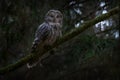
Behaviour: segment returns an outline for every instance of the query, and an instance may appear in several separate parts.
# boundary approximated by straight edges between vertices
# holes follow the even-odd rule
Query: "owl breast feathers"
[[[59,28],[58,25],[54,24],[51,25],[47,23],[42,23],[44,24],[41,24],[37,30],[35,35],[35,39],[33,43],[33,48],[34,46],[37,47],[37,45],[42,45],[40,46],[47,45],[52,45],[60,36],[61,38],[62,33],[61,32],[60,26]]]

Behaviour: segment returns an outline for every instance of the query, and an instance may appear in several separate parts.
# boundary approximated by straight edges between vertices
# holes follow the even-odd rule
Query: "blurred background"
[[[106,20],[100,22],[94,25],[80,34],[74,38],[60,45],[55,52],[55,54],[43,60],[42,61],[43,66],[37,66],[31,69],[27,69],[25,65],[20,68],[19,68],[14,71],[7,73],[4,75],[0,75],[0,80],[90,80],[88,79],[95,80],[120,80],[120,63],[119,65],[120,57],[120,42],[120,37],[119,16],[117,15],[114,16]],[[63,35],[71,31],[71,30],[79,27],[85,22],[95,18],[96,17],[106,13],[113,8],[117,6],[119,6],[119,0],[0,0],[0,67],[3,67],[7,65],[12,64],[24,57],[29,53],[34,37],[35,32],[38,26],[44,21],[44,17],[48,10],[53,9],[57,9],[61,11],[63,13],[64,17],[63,25],[62,29]]]

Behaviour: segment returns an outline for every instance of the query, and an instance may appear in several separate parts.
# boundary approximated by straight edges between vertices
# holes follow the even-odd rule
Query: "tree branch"
[[[96,17],[96,18],[91,20],[87,22],[86,22],[78,28],[73,29],[73,30],[65,35],[53,45],[50,49],[44,50],[43,50],[42,54],[36,54],[38,53],[31,54],[21,59],[15,63],[13,64],[11,64],[5,67],[1,68],[0,69],[0,74],[5,74],[3,73],[9,72],[18,68],[25,64],[31,59],[37,58],[39,55],[39,57],[43,55],[43,54],[47,52],[51,49],[58,46],[63,43],[71,39],[79,34],[84,31],[91,26],[92,26],[99,22],[109,18],[110,17],[114,15],[119,13],[119,7],[117,7],[111,10],[107,13],[106,14],[102,14],[101,16]]]

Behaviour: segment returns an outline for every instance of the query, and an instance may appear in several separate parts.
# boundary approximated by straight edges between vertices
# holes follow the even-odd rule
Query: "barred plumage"
[[[36,49],[41,49],[42,51],[42,47],[43,49],[45,45],[52,45],[58,38],[62,36],[61,29],[62,25],[62,21],[63,17],[61,12],[57,10],[52,10],[48,11],[48,12],[45,17],[45,22],[42,23],[38,28],[36,32],[34,41],[32,47],[32,51],[30,52],[34,53],[34,52],[38,50]],[[28,68],[30,68],[36,65],[36,61],[32,61],[27,64]],[[38,47],[39,46],[41,47]]]

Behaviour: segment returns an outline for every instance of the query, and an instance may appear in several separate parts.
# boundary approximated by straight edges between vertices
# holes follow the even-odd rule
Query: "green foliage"
[[[106,54],[111,55],[113,51],[112,51],[114,47],[116,44],[116,40],[106,39],[102,39],[95,36],[85,35],[81,35],[79,36],[73,40],[68,42],[65,44],[63,45],[66,47],[63,47],[64,53],[66,53],[66,60],[65,64],[75,64],[80,62],[78,61],[83,62],[85,61],[83,60],[87,60],[91,58],[96,57],[100,58],[102,56]],[[69,43],[71,44],[68,44]],[[109,51],[111,52],[108,52]]]

